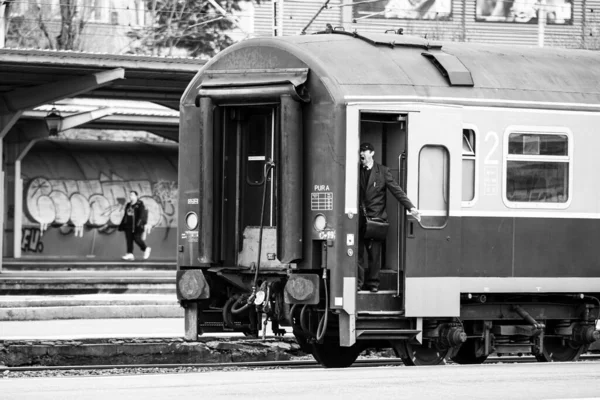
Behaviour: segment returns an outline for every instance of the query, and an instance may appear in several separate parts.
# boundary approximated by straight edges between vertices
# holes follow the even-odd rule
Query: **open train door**
[[[407,146],[408,150],[407,165],[407,195],[422,213],[421,222],[416,221],[411,215],[407,224],[404,281],[404,302],[405,316],[417,318],[417,329],[421,328],[422,317],[458,317],[460,313],[460,284],[459,279],[461,247],[461,221],[458,213],[461,207],[462,153],[462,120],[460,109],[455,107],[423,106],[419,111],[408,113]]]

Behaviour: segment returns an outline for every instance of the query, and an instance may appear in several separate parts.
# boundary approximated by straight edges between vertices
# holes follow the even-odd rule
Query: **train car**
[[[181,100],[177,297],[185,309],[186,339],[196,341],[200,333],[221,330],[260,335],[270,321],[276,334],[289,325],[302,348],[326,367],[348,367],[366,347],[391,347],[409,365],[437,365],[449,358],[459,363],[481,363],[491,354],[533,354],[541,361],[575,361],[600,335],[595,326],[600,306],[600,188],[593,179],[600,166],[597,150],[600,145],[600,52],[460,43],[437,43],[396,32],[363,34],[328,28],[318,34],[246,40],[226,49],[201,68]],[[420,221],[409,215],[389,194],[387,201],[390,228],[383,248],[380,292],[357,291],[359,212],[359,145],[366,140],[375,146],[375,160],[386,165],[422,213]]]

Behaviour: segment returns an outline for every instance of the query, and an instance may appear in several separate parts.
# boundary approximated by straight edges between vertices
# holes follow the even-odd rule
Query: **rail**
[[[87,365],[65,366],[36,366],[8,367],[0,366],[0,373],[23,372],[64,371],[107,370],[152,370],[157,369],[164,370],[182,368],[187,368],[217,370],[221,369],[242,368],[258,369],[267,368],[321,368],[320,364],[313,360],[281,360],[279,361],[237,362],[215,363],[193,363],[171,364],[137,364],[115,365]],[[404,364],[400,358],[374,358],[370,359],[359,359],[350,367],[367,367],[398,366]],[[491,357],[485,361],[486,364],[509,363],[532,363],[539,362],[532,356],[524,356],[520,357]],[[587,354],[581,356],[578,362],[592,361],[596,361],[600,360],[600,354]],[[454,364],[448,359],[447,364]]]

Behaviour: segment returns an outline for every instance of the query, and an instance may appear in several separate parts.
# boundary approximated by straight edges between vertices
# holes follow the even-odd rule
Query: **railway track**
[[[182,369],[205,370],[239,369],[246,368],[252,369],[273,368],[287,368],[291,369],[314,368],[318,368],[322,367],[316,361],[310,360],[286,360],[284,361],[268,361],[246,362],[216,363],[165,364],[138,364],[116,365],[87,365],[65,366],[38,366],[6,367],[0,366],[0,374],[27,372],[68,371],[132,371]],[[350,367],[369,367],[392,366],[405,365],[400,358],[375,358],[371,359],[359,359]],[[485,364],[508,363],[533,363],[538,361],[533,357],[527,356],[520,357],[494,357],[485,361]],[[582,355],[579,362],[600,360],[600,354]]]

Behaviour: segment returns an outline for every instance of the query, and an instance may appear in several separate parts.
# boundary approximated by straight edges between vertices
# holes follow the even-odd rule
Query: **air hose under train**
[[[324,337],[327,330],[329,309],[329,298],[327,280],[327,250],[326,243],[323,243],[323,258],[322,260],[323,272],[322,276],[325,294],[325,307],[324,314],[319,321],[317,330],[314,334],[317,343],[321,342]],[[309,304],[305,304],[301,311],[299,321],[301,328],[305,336],[313,336],[306,318],[308,317],[307,312],[309,308]],[[296,305],[294,305],[290,313],[292,316]]]
[[[316,338],[317,342],[321,342],[327,330],[328,321],[329,307],[329,299],[327,283],[327,268],[324,268],[323,273],[323,279],[325,294],[325,308],[323,316],[319,322],[317,330]]]
[[[266,202],[266,197],[268,186],[267,184],[269,176],[272,170],[276,166],[273,160],[269,159],[269,161],[265,164],[264,169],[264,185],[262,201],[260,217],[259,235],[258,244],[258,253],[257,262],[255,268],[255,274],[252,287],[252,293],[248,301],[248,305],[255,301],[256,294],[256,290],[258,279],[260,267],[260,263],[262,247],[262,240],[264,225],[264,214]]]

